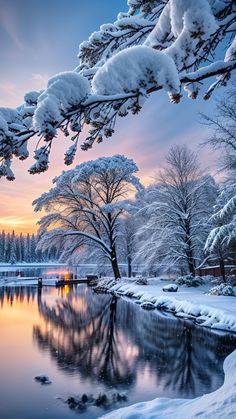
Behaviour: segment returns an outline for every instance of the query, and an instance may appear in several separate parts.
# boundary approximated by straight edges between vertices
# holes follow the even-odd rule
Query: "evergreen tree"
[[[9,250],[9,261],[11,264],[15,264],[17,261],[17,256],[16,249],[17,251],[16,243],[16,239],[14,230],[13,230],[10,237]]]

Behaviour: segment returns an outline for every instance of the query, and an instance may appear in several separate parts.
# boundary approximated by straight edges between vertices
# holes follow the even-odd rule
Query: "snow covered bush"
[[[236,275],[228,275],[227,274],[226,279],[227,284],[233,286],[231,287],[235,287],[236,285]]]
[[[136,278],[138,279],[135,280],[135,284],[140,285],[147,285],[148,283],[147,278],[145,277],[140,277],[142,276]]]
[[[202,87],[204,98],[208,99],[216,88],[226,85],[232,73],[236,68],[236,54],[235,27],[236,9],[235,2],[231,0],[127,0],[128,8],[126,12],[119,13],[116,22],[101,25],[100,30],[91,34],[88,40],[81,44],[79,50],[80,65],[74,70],[56,75],[50,79],[44,92],[31,92],[26,94],[22,105],[13,111],[15,117],[9,117],[9,112],[4,108],[0,108],[0,175],[10,180],[15,179],[10,166],[13,158],[26,159],[29,154],[27,144],[32,137],[36,138],[35,163],[28,171],[33,174],[47,170],[53,141],[59,129],[73,141],[65,155],[65,164],[72,164],[81,134],[86,133],[80,144],[82,151],[91,148],[95,142],[99,143],[114,133],[117,117],[126,116],[129,112],[138,113],[149,95],[164,88],[173,103],[178,103],[182,95],[187,93],[189,98],[195,99]],[[215,78],[210,86],[203,81]]]
[[[222,277],[218,277],[213,279],[211,282],[215,285],[219,285],[223,283],[227,283],[227,285],[229,285],[233,287],[236,286],[236,276],[234,275],[226,275],[225,281],[223,281]]]
[[[205,282],[202,277],[198,276],[194,276],[191,274],[187,274],[189,275],[182,276],[177,278],[175,282],[179,285],[185,285],[188,287],[197,287],[201,285]]]
[[[218,295],[229,296],[235,296],[234,290],[232,286],[224,283],[221,284],[216,286],[210,289],[208,292],[209,295],[215,295],[220,296]]]
[[[177,292],[178,290],[178,286],[175,284],[169,284],[167,285],[166,285],[161,289],[165,292]]]

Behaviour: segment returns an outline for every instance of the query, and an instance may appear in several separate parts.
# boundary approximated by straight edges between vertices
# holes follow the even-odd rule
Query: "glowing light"
[[[63,277],[64,275],[64,280],[69,280],[70,278],[70,273],[68,272],[64,272]]]

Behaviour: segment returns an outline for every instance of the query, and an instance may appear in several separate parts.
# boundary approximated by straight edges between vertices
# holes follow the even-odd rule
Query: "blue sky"
[[[0,106],[14,107],[21,103],[25,92],[44,88],[49,77],[58,72],[73,69],[78,65],[77,55],[80,43],[84,40],[103,23],[113,22],[116,18],[118,12],[127,10],[126,1],[120,0],[0,0]],[[197,149],[202,140],[207,137],[207,129],[200,124],[199,111],[209,114],[214,106],[214,102],[205,102],[201,98],[194,102],[184,98],[179,105],[173,105],[169,103],[167,95],[162,92],[156,92],[145,105],[143,111],[137,116],[130,116],[119,121],[115,135],[100,145],[87,152],[79,152],[76,163],[105,155],[110,155],[118,153],[125,154],[136,161],[140,169],[140,176],[146,183],[151,181],[151,177],[164,162],[164,158],[170,146],[177,143],[187,143],[192,149]],[[33,176],[26,174],[31,161],[15,163],[17,181],[10,183],[0,179],[0,189],[3,202],[0,212],[0,228],[10,229],[14,228],[18,231],[35,230],[35,221],[39,216],[33,213],[31,205],[32,200],[50,187],[52,178],[60,173],[63,168],[63,156],[65,148],[65,140],[60,136],[54,148],[54,156],[51,160],[51,168],[47,173]],[[215,156],[205,148],[199,153],[204,167],[208,166],[211,171],[215,171]]]

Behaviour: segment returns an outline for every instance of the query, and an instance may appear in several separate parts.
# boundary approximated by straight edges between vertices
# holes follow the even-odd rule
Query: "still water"
[[[222,365],[225,357],[236,348],[236,336],[216,334],[185,321],[172,318],[157,311],[148,312],[131,302],[105,294],[95,294],[92,289],[83,284],[73,287],[66,286],[63,288],[45,287],[40,291],[35,287],[0,287],[0,418],[9,419],[40,419],[95,418],[107,412],[101,408],[91,406],[83,413],[73,412],[63,400],[84,393],[96,396],[101,392],[126,392],[128,400],[112,407],[117,408],[140,401],[150,400],[156,397],[191,398],[213,391],[222,385],[224,377]],[[34,376],[41,373],[49,375],[52,385],[42,385],[34,380]]]

